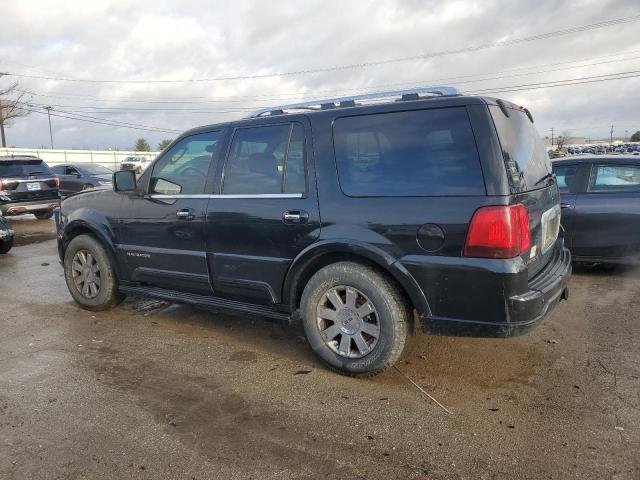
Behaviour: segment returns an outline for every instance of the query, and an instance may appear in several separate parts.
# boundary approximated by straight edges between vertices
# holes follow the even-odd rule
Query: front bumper
[[[445,296],[449,300],[446,306],[433,298],[429,299],[431,305],[436,306],[436,311],[422,313],[420,317],[423,330],[433,334],[444,335],[490,337],[509,337],[524,334],[540,323],[562,299],[568,299],[568,283],[572,271],[570,251],[564,247],[563,239],[559,238],[554,248],[553,256],[545,267],[531,279],[526,278],[526,270],[521,270],[517,263],[509,264],[501,270],[494,261],[488,262],[483,269],[478,265],[463,267],[459,265],[456,271],[449,270],[445,278],[440,280],[440,297]],[[444,282],[449,283],[443,289]]]
[[[60,200],[55,198],[51,199],[45,200],[40,199],[36,201],[22,202],[13,202],[0,205],[0,209],[4,215],[10,216],[13,215],[18,215],[35,211],[44,210],[52,210],[60,206]]]

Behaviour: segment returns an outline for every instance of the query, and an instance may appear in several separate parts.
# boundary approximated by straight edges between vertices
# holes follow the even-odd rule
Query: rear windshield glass
[[[344,193],[351,196],[430,196],[453,195],[485,195],[485,189],[476,144],[465,107],[452,108],[388,113],[338,118],[334,124],[334,143],[340,184]]]
[[[526,191],[546,187],[544,180],[551,171],[551,163],[544,144],[533,124],[525,112],[509,108],[509,118],[504,114],[499,106],[489,106],[497,131],[505,164],[513,186],[518,191]]]
[[[6,161],[2,160],[0,163],[0,177],[21,177],[33,175],[43,174],[47,175],[52,173],[49,168],[42,160],[12,160]]]

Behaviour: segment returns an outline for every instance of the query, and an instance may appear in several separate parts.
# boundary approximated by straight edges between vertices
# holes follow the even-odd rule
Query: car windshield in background
[[[35,161],[33,160],[28,160],[24,161],[18,160],[13,161],[0,161],[0,177],[10,178],[11,177],[21,177],[40,174],[49,175],[51,172],[47,165],[40,160]]]
[[[513,185],[520,191],[532,190],[547,186],[541,181],[551,173],[551,164],[543,142],[532,122],[524,111],[508,108],[509,118],[505,115],[499,106],[489,105],[490,109],[499,138],[504,160]]]
[[[113,173],[113,171],[106,167],[99,165],[83,165],[78,167],[87,174],[92,175],[109,175]]]

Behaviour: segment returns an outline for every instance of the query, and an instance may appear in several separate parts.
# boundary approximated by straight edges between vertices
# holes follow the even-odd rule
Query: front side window
[[[223,186],[223,194],[261,194],[304,193],[305,189],[304,130],[300,124],[284,124],[237,129],[234,135],[224,173]]]
[[[634,165],[593,165],[588,191],[591,192],[640,192],[640,166]]]
[[[360,197],[385,196],[485,195],[485,188],[476,143],[465,107],[387,113],[339,118],[334,123],[334,144],[340,184],[344,194]]]
[[[174,145],[170,150],[166,151],[154,166],[149,189],[150,193],[163,194],[200,194],[204,192],[207,176],[211,165],[215,163],[214,152],[220,136],[220,132],[207,132],[184,138]]]

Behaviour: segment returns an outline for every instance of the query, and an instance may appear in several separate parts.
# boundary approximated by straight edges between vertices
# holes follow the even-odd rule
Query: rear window
[[[467,113],[464,107],[387,113],[338,118],[334,124],[334,144],[340,184],[344,194],[360,197],[381,196],[432,196],[455,195],[485,195],[485,188],[477,148]]]
[[[578,178],[577,176],[578,172],[578,165],[563,165],[553,167],[553,171],[555,174],[558,188],[561,193],[568,193],[576,191],[575,184]]]
[[[52,173],[49,168],[45,163],[38,159],[39,160],[10,160],[8,161],[4,160],[0,161],[0,177],[8,178],[15,177],[27,177],[31,175],[35,175],[42,174],[47,175]]]
[[[489,106],[498,135],[505,164],[513,187],[518,191],[526,191],[545,187],[543,179],[547,177],[551,171],[551,164],[544,144],[533,124],[525,112],[508,108],[509,118],[504,114],[499,106]]]
[[[593,166],[588,189],[589,192],[640,192],[640,166],[634,165],[612,165],[602,164]]]

